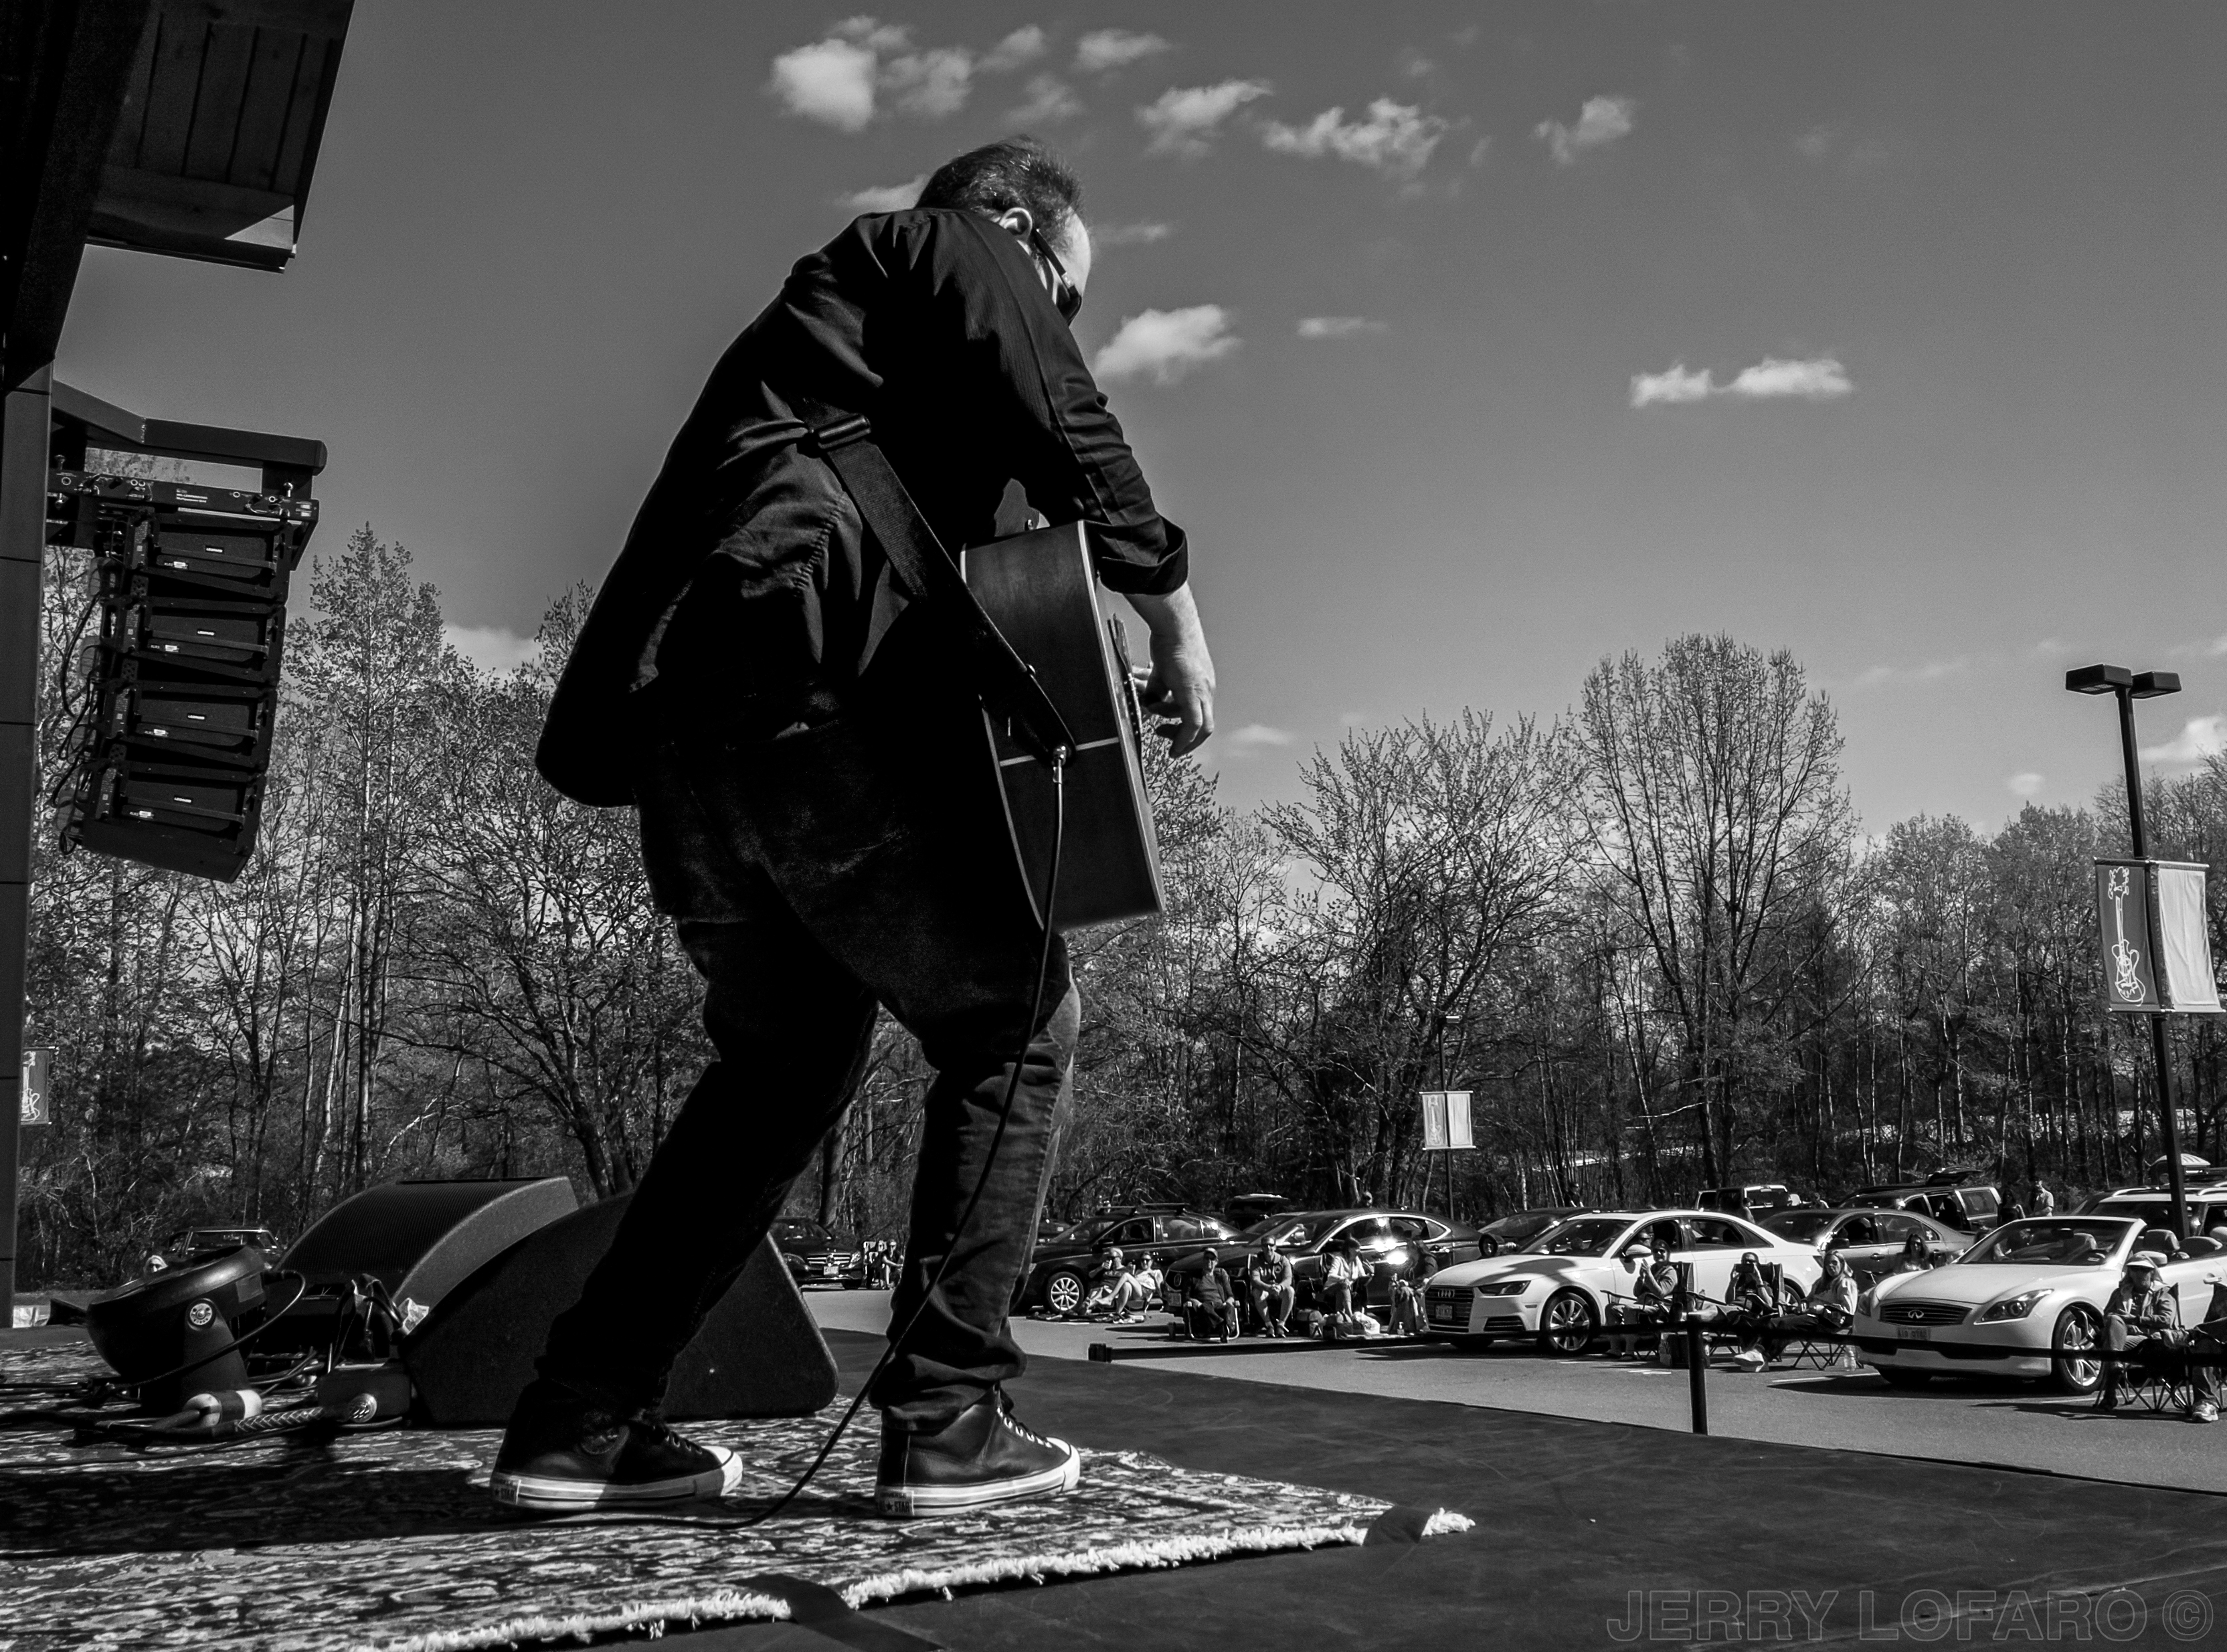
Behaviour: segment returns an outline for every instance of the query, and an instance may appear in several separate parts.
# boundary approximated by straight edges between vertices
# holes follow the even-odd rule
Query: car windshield
[[[1299,1247],[1314,1243],[1342,1219],[1340,1213],[1306,1212],[1296,1213],[1285,1212],[1273,1215],[1252,1225],[1235,1238],[1254,1247],[1268,1246],[1282,1248]]]
[[[2163,1196],[2153,1196],[2146,1199],[2134,1198],[2112,1199],[2098,1202],[2089,1214],[2113,1216],[2144,1218],[2155,1221],[2167,1215],[2166,1201]]]
[[[1598,1257],[1606,1254],[1611,1245],[1631,1225],[1630,1217],[1583,1217],[1564,1221],[1549,1228],[1521,1249],[1528,1253]]]
[[[782,1237],[793,1241],[815,1241],[826,1240],[830,1235],[816,1222],[809,1220],[785,1219],[774,1222],[773,1227]]]
[[[1962,1257],[1959,1266],[1996,1264],[2104,1267],[2109,1264],[2113,1253],[2139,1225],[2127,1219],[2090,1217],[2039,1219],[2011,1222],[1994,1230]]]
[[[1830,1211],[1782,1211],[1764,1219],[1760,1225],[1775,1234],[1799,1242],[1815,1240],[1832,1225],[1835,1216]]]

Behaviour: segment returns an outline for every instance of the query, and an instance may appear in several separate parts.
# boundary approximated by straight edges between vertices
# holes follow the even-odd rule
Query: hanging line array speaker
[[[230,882],[252,854],[261,812],[278,697],[289,581],[318,519],[316,501],[291,493],[252,493],[60,469],[48,478],[48,539],[96,552],[98,634],[89,651],[87,707],[74,731],[67,801],[65,841],[144,863]]]

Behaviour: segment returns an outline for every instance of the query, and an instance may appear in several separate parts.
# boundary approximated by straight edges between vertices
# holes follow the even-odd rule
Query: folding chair
[[[1813,1369],[1854,1369],[1854,1345],[1841,1336],[1824,1332],[1801,1332],[1782,1349],[1782,1355],[1790,1359],[1790,1369],[1803,1369],[1805,1360]],[[1799,1301],[1785,1285],[1783,1263],[1762,1264],[1779,1312],[1798,1311]]]

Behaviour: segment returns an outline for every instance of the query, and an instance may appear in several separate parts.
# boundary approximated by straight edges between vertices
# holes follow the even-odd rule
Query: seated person
[[[1203,1266],[1187,1279],[1184,1308],[1184,1329],[1194,1340],[1205,1341],[1216,1337],[1228,1342],[1237,1332],[1237,1306],[1230,1278],[1220,1264],[1218,1253],[1210,1247],[1203,1253]]]
[[[1389,1329],[1394,1335],[1421,1336],[1426,1329],[1425,1293],[1429,1279],[1439,1269],[1437,1259],[1427,1250],[1418,1246],[1411,1273],[1394,1278],[1389,1292],[1392,1309]]]
[[[1777,1360],[1787,1343],[1797,1337],[1839,1337],[1852,1327],[1858,1294],[1846,1260],[1837,1251],[1828,1251],[1824,1253],[1822,1276],[1808,1292],[1798,1309],[1774,1315],[1761,1345],[1766,1363]]]
[[[1757,1253],[1745,1252],[1732,1272],[1725,1305],[1710,1316],[1736,1340],[1735,1361],[1745,1369],[1758,1370],[1766,1363],[1759,1346],[1779,1305],[1775,1284],[1764,1272]]]
[[[1317,1295],[1321,1311],[1329,1317],[1350,1318],[1356,1310],[1356,1293],[1368,1272],[1360,1260],[1358,1242],[1349,1238],[1336,1241],[1326,1256]],[[1365,1290],[1360,1305],[1365,1307]]]
[[[1936,1265],[1924,1234],[1920,1232],[1914,1232],[1907,1237],[1892,1272],[1901,1273],[1930,1270]]]
[[[1650,1241],[1634,1241],[1623,1253],[1638,1261],[1631,1293],[1610,1305],[1611,1357],[1635,1355],[1641,1336],[1667,1325],[1675,1315],[1679,1279],[1668,1241],[1659,1234]]]
[[[1141,1253],[1137,1262],[1128,1267],[1115,1285],[1110,1305],[1115,1323],[1134,1323],[1141,1319],[1144,1312],[1160,1287],[1160,1276],[1151,1253]]]
[[[2108,1413],[2116,1409],[2121,1388],[2128,1383],[2128,1358],[2139,1361],[2146,1350],[2154,1354],[2188,1349],[2199,1339],[2182,1327],[2174,1296],[2158,1272],[2166,1260],[2160,1252],[2144,1250],[2132,1255],[2106,1307],[2107,1347],[2113,1358],[2106,1363],[2096,1409]],[[2192,1397],[2186,1415],[2192,1421],[2209,1424],[2218,1420],[2219,1371],[2207,1363],[2186,1367]],[[2218,1346],[2209,1336],[2201,1337],[2198,1355],[2217,1357]]]
[[[1248,1274],[1257,1318],[1264,1334],[1272,1338],[1286,1338],[1289,1335],[1288,1320],[1296,1301],[1295,1275],[1290,1256],[1273,1247],[1265,1247],[1249,1262]]]
[[[1116,1292],[1129,1271],[1122,1248],[1114,1247],[1110,1248],[1091,1275],[1084,1300],[1077,1312],[1081,1317],[1111,1311]]]

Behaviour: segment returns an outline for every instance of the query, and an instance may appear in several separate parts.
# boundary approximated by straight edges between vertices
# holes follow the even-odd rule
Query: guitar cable
[[[1049,755],[1054,799],[1054,832],[1042,907],[1043,935],[1038,955],[1030,1011],[1020,1050],[1007,1079],[996,1128],[972,1192],[942,1255],[905,1324],[890,1342],[811,1463],[794,1483],[769,1508],[733,1524],[739,1529],[754,1527],[776,1516],[807,1487],[839,1443],[878,1381],[915,1330],[954,1258],[986,1186],[1007,1129],[1022,1071],[1039,1026],[1048,979],[1050,957],[1056,934],[1055,909],[1064,838],[1064,777],[1070,750],[1061,745]]]

